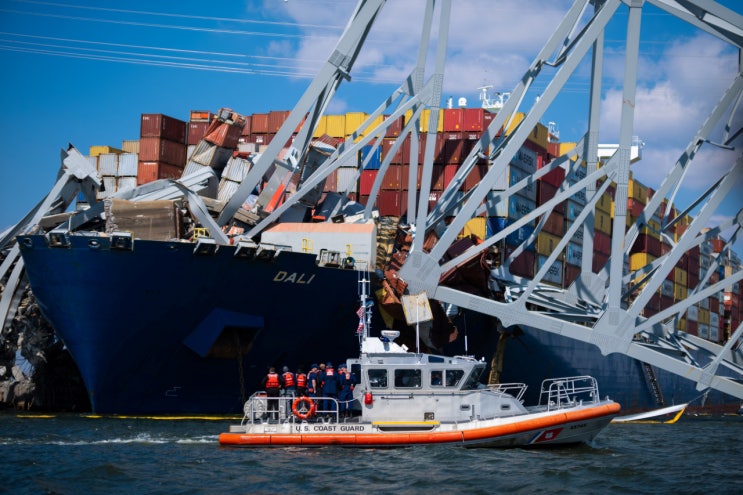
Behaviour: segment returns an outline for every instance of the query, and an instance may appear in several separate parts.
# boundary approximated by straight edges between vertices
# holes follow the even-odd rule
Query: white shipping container
[[[578,228],[571,240],[573,242],[581,245],[583,244],[584,234],[584,228]],[[567,221],[567,229],[570,229],[572,227],[573,223],[572,221]]]
[[[342,193],[347,191],[350,192],[356,192],[358,179],[358,168],[350,168],[342,167],[337,169],[336,176],[337,180],[336,181],[337,191]]]
[[[552,264],[547,272],[544,276],[542,280],[548,282],[555,284],[562,287],[563,275],[563,265],[562,261],[555,260]],[[538,260],[537,271],[541,270],[547,260],[547,257],[542,255],[538,255]]]
[[[569,242],[566,249],[566,262],[571,265],[580,267],[582,264],[582,260],[583,252],[582,247],[574,243]]]
[[[536,202],[519,195],[511,195],[508,200],[508,217],[512,219],[518,219],[532,212],[536,207]]]
[[[719,328],[720,324],[720,318],[718,313],[710,313],[709,319],[710,321],[710,327]]]
[[[136,177],[138,170],[138,155],[135,153],[126,153],[118,155],[119,164],[118,162],[118,177]]]
[[[223,177],[220,181],[218,191],[217,199],[221,201],[226,201],[230,199],[236,192],[239,187],[240,183]]]
[[[203,170],[207,166],[201,164],[194,161],[189,161],[186,166],[182,174],[182,178],[192,174]]]
[[[571,221],[575,220],[582,211],[583,210],[583,206],[575,202],[573,198],[566,200],[566,209],[565,214],[567,219]]]
[[[537,153],[530,149],[522,146],[512,159],[511,164],[530,174],[536,172],[537,168]]]
[[[118,175],[118,166],[119,162],[118,155],[113,153],[106,153],[98,155],[98,170],[101,176],[107,176],[114,177]]]
[[[110,176],[102,176],[102,190],[98,190],[97,197],[99,199],[104,199],[109,197],[114,194],[117,190],[117,178]]]
[[[699,337],[707,339],[711,338],[710,337],[710,327],[706,324],[699,324],[698,327],[698,333]]]
[[[673,297],[674,295],[674,282],[666,279],[664,279],[661,286],[661,295],[668,297]]]
[[[586,205],[586,197],[585,188],[577,190],[569,199],[582,207]],[[577,181],[573,180],[568,180],[568,182],[572,187]]]
[[[719,327],[714,327],[710,326],[709,332],[710,336],[709,339],[714,342],[718,342],[720,340],[720,336]]]
[[[698,321],[698,307],[697,305],[693,305],[688,308],[687,315],[687,320],[695,322]]]
[[[250,161],[244,158],[231,157],[222,173],[222,177],[236,182],[241,182],[246,176],[250,169],[251,164]]]
[[[117,192],[122,191],[129,189],[133,189],[137,187],[137,179],[136,174],[135,176],[119,177],[117,179]]]
[[[531,175],[515,167],[509,167],[509,187],[521,181],[530,176]],[[536,182],[532,181],[523,188],[517,191],[517,194],[535,202],[537,193],[536,188]]]
[[[709,298],[703,298],[699,303],[699,307],[705,309],[709,310],[710,303],[709,302]]]

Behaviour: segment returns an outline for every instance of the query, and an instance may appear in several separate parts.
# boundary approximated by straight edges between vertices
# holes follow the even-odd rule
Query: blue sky
[[[56,179],[60,150],[70,142],[86,154],[90,145],[120,146],[122,139],[138,139],[141,113],[164,113],[187,121],[190,109],[216,110],[226,106],[244,114],[291,109],[337,41],[356,3],[352,0],[319,0],[211,1],[185,1],[91,0],[58,1],[0,0],[0,64],[4,73],[0,104],[4,115],[0,122],[0,198],[0,230],[15,223],[48,192]],[[640,75],[636,104],[636,132],[646,144],[643,160],[632,168],[636,178],[656,188],[737,71],[737,52],[718,40],[646,4],[642,27]],[[489,84],[502,91],[511,90],[573,2],[524,0],[455,0],[443,93],[456,97],[466,96],[471,107],[479,104],[477,87]],[[353,84],[343,84],[329,111],[372,111],[408,73],[416,56],[423,2],[416,0],[390,0],[356,64]],[[605,85],[600,142],[617,142],[617,134],[627,10],[623,5],[606,34]],[[557,123],[564,141],[576,140],[585,131],[589,81],[585,62],[543,119]],[[712,149],[700,158],[679,201],[687,201],[733,160],[732,153]],[[733,195],[719,212],[721,216],[731,216],[743,206],[740,195]],[[741,14],[743,9],[737,0],[719,2]],[[545,88],[537,84],[531,98]]]

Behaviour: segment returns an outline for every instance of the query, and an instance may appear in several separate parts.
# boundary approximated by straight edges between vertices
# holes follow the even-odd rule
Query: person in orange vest
[[[281,395],[287,398],[287,403],[286,407],[287,415],[291,408],[292,402],[296,395],[297,390],[295,377],[294,373],[290,372],[288,366],[284,366],[282,372],[282,376],[284,384],[284,388],[281,392]]]
[[[279,399],[283,385],[283,379],[276,371],[274,367],[270,367],[268,373],[264,378],[262,382],[262,386],[266,393],[267,397],[267,410],[264,417],[269,417],[270,420],[278,420]]]
[[[307,396],[307,385],[308,381],[307,376],[303,371],[303,367],[299,367],[295,376],[296,380],[297,396]]]

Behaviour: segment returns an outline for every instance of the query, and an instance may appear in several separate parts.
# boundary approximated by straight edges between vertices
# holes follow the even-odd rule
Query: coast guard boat
[[[400,333],[395,330],[383,330],[380,337],[369,337],[368,326],[363,325],[360,358],[348,360],[349,368],[360,382],[354,387],[351,418],[340,415],[337,399],[298,397],[291,401],[285,398],[268,399],[264,393],[255,393],[245,404],[243,421],[219,436],[220,445],[253,447],[294,445],[311,446],[334,445],[357,446],[402,446],[445,443],[476,447],[507,447],[588,443],[620,412],[620,405],[609,399],[600,399],[597,381],[589,376],[547,379],[542,383],[539,404],[525,407],[522,400],[527,385],[514,383],[485,386],[479,382],[487,363],[469,356],[452,357],[414,352],[394,342]],[[279,400],[277,419],[266,419],[267,400]]]

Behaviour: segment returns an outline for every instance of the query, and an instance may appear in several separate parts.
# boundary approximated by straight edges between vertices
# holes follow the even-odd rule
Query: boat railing
[[[505,393],[510,395],[517,399],[521,402],[527,388],[527,385],[523,383],[501,383],[499,384],[494,384],[488,385],[488,388],[497,392]]]
[[[258,391],[251,395],[244,405],[244,414],[241,425],[267,422],[292,423],[306,421],[318,421],[339,422],[340,416],[340,400],[330,397],[298,397],[290,396],[270,397],[263,391]],[[270,401],[276,401],[276,407],[269,409]]]
[[[573,376],[575,377],[554,378],[548,379],[543,381],[541,387],[539,405],[547,407],[547,410],[559,409],[567,407],[573,407],[584,404],[598,403],[600,399],[597,381],[592,376]]]

